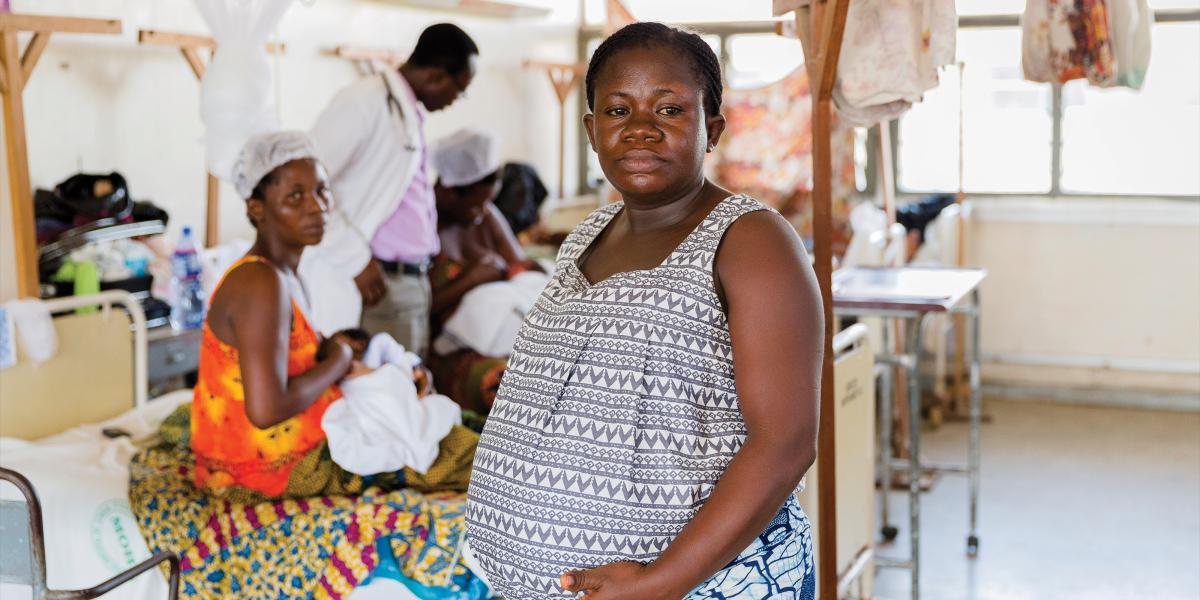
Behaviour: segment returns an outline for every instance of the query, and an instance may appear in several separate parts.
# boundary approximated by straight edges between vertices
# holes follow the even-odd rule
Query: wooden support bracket
[[[406,55],[390,49],[362,47],[342,45],[325,50],[325,54],[350,61],[362,75],[372,75],[388,69],[397,69],[406,61]]]
[[[51,34],[50,32],[38,32],[33,35],[22,56],[21,61],[23,77],[27,82],[47,45]]]
[[[586,73],[587,65],[580,63],[557,63],[527,60],[523,63],[525,67],[539,68],[545,71],[554,89],[559,106],[559,121],[558,186],[558,198],[564,198],[565,166],[566,101],[571,92],[576,87],[579,77]]]
[[[181,48],[189,47],[191,48],[215,50],[217,46],[216,41],[213,37],[195,34],[139,29],[138,41],[140,44],[165,46]],[[278,43],[267,43],[266,48],[269,53],[286,53],[286,44]]]
[[[121,22],[117,20],[22,14],[0,13],[0,91],[3,95],[3,116],[10,202],[10,213],[14,236],[14,253],[18,294],[22,297],[39,297],[39,292],[35,219],[30,178],[23,98],[23,91],[53,33],[98,34],[119,34],[122,30]],[[32,32],[33,36],[23,52],[19,48],[18,33]]]

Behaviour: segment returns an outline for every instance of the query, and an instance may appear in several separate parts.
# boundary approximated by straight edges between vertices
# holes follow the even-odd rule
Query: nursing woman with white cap
[[[438,213],[438,231],[442,250],[434,259],[430,277],[433,294],[431,339],[437,338],[441,328],[467,292],[481,285],[510,278],[520,272],[538,268],[534,262],[527,260],[508,223],[493,203],[501,184],[501,163],[496,135],[486,129],[464,128],[434,143],[430,158],[438,177],[434,189]],[[435,346],[428,361],[438,389],[470,410],[485,414],[489,409],[506,363],[505,358],[485,357],[470,350],[461,350],[448,354],[440,354]]]
[[[246,203],[247,216],[256,230],[256,239],[248,253],[229,268],[214,293],[204,325],[199,362],[199,375],[191,410],[191,446],[195,455],[195,485],[213,495],[244,501],[337,492],[342,478],[333,470],[301,474],[293,472],[303,457],[326,442],[320,423],[326,407],[341,396],[335,385],[352,369],[352,348],[339,336],[322,339],[305,317],[306,295],[295,273],[305,248],[321,242],[332,200],[326,175],[306,134],[284,130],[250,137],[235,163],[232,180]]]

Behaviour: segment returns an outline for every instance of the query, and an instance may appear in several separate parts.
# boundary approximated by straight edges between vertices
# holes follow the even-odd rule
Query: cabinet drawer
[[[148,345],[148,380],[156,381],[182,375],[196,370],[198,366],[201,330],[179,332],[171,336],[150,341]]]

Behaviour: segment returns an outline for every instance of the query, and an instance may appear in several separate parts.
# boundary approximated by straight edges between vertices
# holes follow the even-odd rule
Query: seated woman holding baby
[[[203,330],[198,380],[191,409],[191,448],[195,455],[195,485],[214,495],[254,499],[359,492],[364,479],[341,470],[333,461],[322,457],[326,437],[320,422],[329,405],[342,396],[336,384],[355,368],[354,339],[339,333],[323,340],[305,318],[306,293],[295,271],[305,247],[320,243],[332,200],[327,179],[306,136],[285,132],[253,138],[240,156],[237,186],[246,198],[247,213],[256,230],[256,241],[247,254],[230,267],[213,295]],[[381,479],[398,485],[402,477]]]
[[[484,129],[464,128],[436,142],[431,150],[431,161],[438,174],[435,192],[438,214],[438,231],[441,251],[434,259],[430,274],[432,293],[431,327],[432,349],[429,362],[437,388],[468,410],[481,414],[489,411],[506,365],[511,344],[473,343],[472,334],[484,334],[469,325],[458,329],[449,321],[472,293],[484,293],[480,289],[525,275],[537,289],[528,300],[533,301],[545,282],[544,277],[533,277],[528,273],[541,271],[541,267],[527,258],[505,218],[493,202],[500,190],[502,177],[498,141],[493,133]],[[475,297],[477,307],[490,314],[482,315],[484,322],[504,318],[512,312],[504,302],[504,292]],[[514,316],[518,325],[522,314]]]

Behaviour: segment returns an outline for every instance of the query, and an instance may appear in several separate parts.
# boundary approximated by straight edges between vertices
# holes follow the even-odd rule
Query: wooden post
[[[896,222],[895,187],[894,180],[893,159],[891,141],[891,121],[887,120],[878,124],[879,162],[879,177],[887,228]]]
[[[819,557],[817,586],[821,600],[837,600],[838,579],[837,548],[837,517],[834,358],[832,344],[836,326],[833,310],[832,285],[832,179],[833,175],[831,146],[832,124],[832,89],[835,82],[849,0],[815,0],[811,10],[811,28],[815,53],[805,57],[809,68],[813,107],[812,111],[813,187],[813,226],[815,267],[824,307],[825,332],[818,442],[818,507]]]
[[[0,90],[3,94],[3,111],[6,157],[9,176],[10,211],[14,235],[17,290],[20,297],[39,297],[39,291],[35,220],[28,157],[23,100],[23,91],[53,33],[120,34],[122,24],[117,20],[93,19],[22,14],[0,13]],[[34,32],[23,54],[19,48],[18,36],[19,32]]]
[[[198,81],[202,79],[207,66],[198,52],[201,48],[212,50],[216,48],[215,40],[211,37],[188,34],[150,30],[139,30],[138,41],[142,44],[173,46],[178,48]],[[205,247],[212,247],[219,244],[219,179],[211,173],[207,173],[206,186],[205,236],[204,241]]]
[[[19,58],[17,32],[5,30],[3,34],[2,54],[5,89],[3,111],[9,178],[10,207],[15,247],[17,290],[21,297],[39,297],[37,263],[36,234],[28,161],[22,96],[24,77]]]
[[[562,199],[564,195],[565,169],[565,131],[566,127],[565,110],[565,104],[579,77],[585,73],[587,66],[583,64],[567,64],[526,61],[524,65],[538,67],[545,70],[555,91],[559,106],[559,115],[560,119],[559,134],[558,169],[558,198]]]
[[[205,247],[210,248],[219,245],[219,219],[220,183],[219,178],[209,172],[206,177]]]

